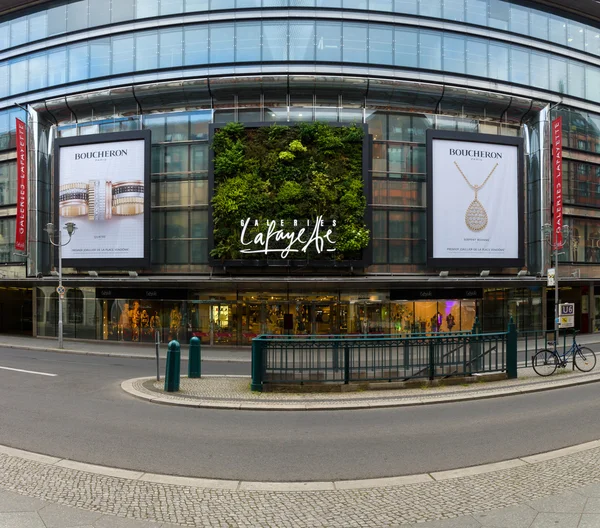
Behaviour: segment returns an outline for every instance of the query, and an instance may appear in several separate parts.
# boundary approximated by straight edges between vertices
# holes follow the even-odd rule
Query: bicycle
[[[573,331],[573,341],[569,349],[561,355],[557,350],[557,341],[547,343],[554,346],[554,350],[546,349],[539,350],[532,358],[532,367],[537,374],[544,377],[552,375],[557,369],[566,367],[569,357],[573,355],[573,369],[576,368],[582,372],[589,372],[595,367],[597,359],[594,352],[588,348],[578,345],[575,338],[577,331]]]

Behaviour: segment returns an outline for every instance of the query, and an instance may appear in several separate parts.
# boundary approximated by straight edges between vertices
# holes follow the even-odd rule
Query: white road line
[[[5,367],[0,366],[0,370],[5,370],[18,372],[32,374],[40,375],[44,376],[55,377],[58,375],[56,374],[42,372],[32,371],[20,369]]]

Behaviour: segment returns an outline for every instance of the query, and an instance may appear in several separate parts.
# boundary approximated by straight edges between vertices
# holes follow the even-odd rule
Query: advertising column
[[[77,233],[62,251],[65,265],[80,268],[117,267],[121,269],[138,268],[149,264],[149,230],[150,196],[149,171],[150,131],[142,131],[61,139],[57,140],[56,170],[57,178],[56,214],[61,228],[68,222],[76,223]]]
[[[16,134],[17,156],[17,211],[15,241],[15,250],[25,252],[27,243],[27,231],[28,195],[27,150],[27,145],[26,124],[22,121],[16,118]]]

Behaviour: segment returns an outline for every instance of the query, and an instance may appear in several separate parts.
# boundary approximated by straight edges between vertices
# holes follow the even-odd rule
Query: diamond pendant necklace
[[[487,177],[481,185],[475,185],[471,184],[461,169],[456,161],[454,163],[460,173],[469,187],[475,192],[475,196],[473,200],[470,204],[465,214],[465,223],[470,230],[476,232],[483,230],[486,226],[488,222],[488,218],[487,213],[483,206],[478,199],[478,193],[486,184],[494,172],[498,165],[498,163],[496,163]]]

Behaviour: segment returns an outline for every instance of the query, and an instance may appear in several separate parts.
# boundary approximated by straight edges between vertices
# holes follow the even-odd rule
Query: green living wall
[[[330,230],[335,251],[316,251],[314,244],[305,252],[291,253],[285,258],[311,260],[361,260],[362,250],[368,246],[370,234],[365,222],[366,201],[363,178],[363,129],[356,126],[332,126],[322,123],[301,124],[290,126],[273,125],[246,129],[242,124],[230,123],[217,130],[213,136],[214,164],[213,168],[214,188],[212,197],[214,242],[211,257],[225,261],[246,258],[261,259],[266,255],[248,255],[240,252],[246,247],[241,244],[242,221],[250,219],[243,239],[251,240],[268,230],[268,222],[273,220],[287,232],[306,226],[305,240],[317,218],[322,218],[324,226],[322,232]],[[276,241],[274,236],[268,247],[285,247],[287,240]]]

